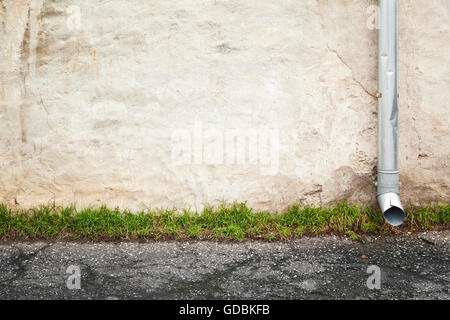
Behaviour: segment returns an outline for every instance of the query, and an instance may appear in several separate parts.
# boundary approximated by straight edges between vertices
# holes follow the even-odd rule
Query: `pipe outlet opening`
[[[404,222],[405,218],[405,213],[401,204],[398,193],[385,193],[378,196],[378,202],[384,218],[388,223],[394,226],[400,225]]]
[[[394,226],[398,226],[402,224],[403,223],[405,219],[405,215],[404,211],[400,208],[393,206],[384,212],[383,215],[384,219],[390,224]]]

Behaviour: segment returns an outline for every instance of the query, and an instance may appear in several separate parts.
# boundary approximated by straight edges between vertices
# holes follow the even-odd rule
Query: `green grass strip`
[[[333,234],[346,235],[355,240],[366,234],[389,234],[427,230],[446,229],[450,227],[450,208],[449,204],[439,203],[424,207],[406,209],[406,221],[402,226],[395,228],[385,223],[379,211],[368,207],[353,206],[344,202],[329,208],[291,206],[284,213],[274,214],[264,211],[255,212],[244,203],[223,204],[216,207],[206,207],[201,213],[175,210],[147,210],[134,213],[126,210],[112,209],[105,207],[76,210],[74,206],[62,207],[54,205],[41,206],[27,210],[15,209],[0,203],[0,241],[19,240],[82,240],[95,241],[124,240],[168,240],[173,239],[186,240],[190,239],[233,240],[259,239],[266,240],[287,240],[308,235]]]

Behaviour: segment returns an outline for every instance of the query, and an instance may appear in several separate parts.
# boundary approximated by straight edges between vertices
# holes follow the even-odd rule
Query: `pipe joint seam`
[[[379,170],[376,183],[377,189],[377,196],[386,193],[394,193],[398,194],[400,185],[398,170],[397,172],[392,171],[392,173],[388,173],[380,171]]]

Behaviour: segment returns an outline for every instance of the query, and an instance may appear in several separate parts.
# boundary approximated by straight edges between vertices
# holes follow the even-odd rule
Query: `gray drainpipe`
[[[398,143],[398,103],[397,80],[398,40],[397,41],[398,27],[398,0],[379,0],[380,9],[378,43],[378,144],[378,177],[375,183],[377,187],[377,199],[385,220],[391,225],[396,226],[402,224],[405,218],[405,214],[399,196]]]

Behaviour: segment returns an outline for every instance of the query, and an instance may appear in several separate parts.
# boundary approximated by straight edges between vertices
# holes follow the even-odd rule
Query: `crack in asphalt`
[[[18,251],[18,253],[14,260],[11,261],[10,265],[15,265],[17,270],[15,276],[9,279],[5,279],[0,281],[0,283],[4,283],[13,281],[20,278],[20,276],[26,272],[26,266],[24,262],[25,262],[36,256],[39,253],[43,251],[52,245],[51,243],[48,243],[34,251],[30,253],[25,253],[22,248],[17,247],[13,245],[11,247],[16,250]]]

